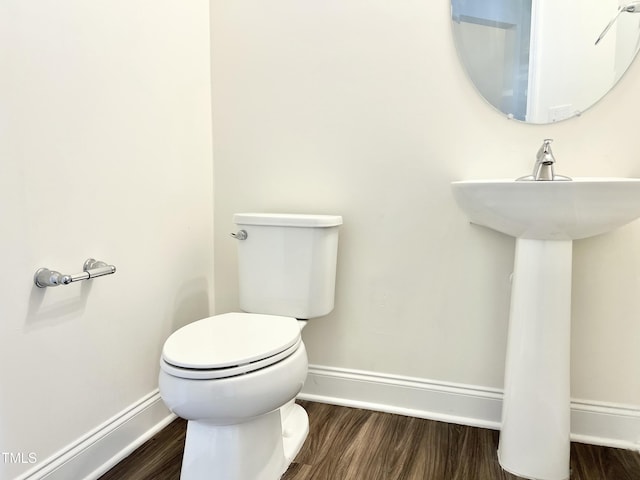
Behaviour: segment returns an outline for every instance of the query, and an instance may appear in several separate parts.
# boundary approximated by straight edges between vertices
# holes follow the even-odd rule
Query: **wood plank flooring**
[[[281,480],[515,480],[520,478],[500,470],[496,455],[499,432],[482,429],[364,410],[300,401],[310,417],[310,433],[301,451]],[[178,480],[186,425],[185,421],[178,419],[105,474],[98,480]],[[640,453],[631,451],[580,444],[571,444],[571,480],[640,480]]]

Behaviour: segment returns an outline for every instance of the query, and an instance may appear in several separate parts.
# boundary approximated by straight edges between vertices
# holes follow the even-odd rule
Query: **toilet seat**
[[[161,361],[161,369],[172,376],[193,379],[220,379],[248,373],[274,364],[286,358],[298,349],[301,343],[300,328],[295,318],[281,316],[245,313],[227,313],[206,318],[187,325],[174,332],[164,344]]]

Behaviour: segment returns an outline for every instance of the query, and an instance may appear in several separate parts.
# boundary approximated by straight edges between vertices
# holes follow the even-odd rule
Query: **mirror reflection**
[[[620,3],[614,0],[451,0],[453,33],[459,56],[477,90],[490,104],[511,118],[530,123],[542,124],[555,122],[579,115],[603,97],[620,79],[635,57],[640,46],[640,1]]]

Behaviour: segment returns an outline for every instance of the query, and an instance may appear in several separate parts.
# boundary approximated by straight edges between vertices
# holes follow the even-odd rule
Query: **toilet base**
[[[286,409],[282,408],[240,424],[230,425],[214,425],[205,421],[188,420],[181,476],[181,480],[279,480],[302,446],[308,432],[308,417],[303,408],[296,404],[287,404]]]
[[[280,410],[283,418],[282,430],[283,446],[286,465],[288,467],[299,452],[309,432],[309,422],[307,413],[303,408],[292,400]]]

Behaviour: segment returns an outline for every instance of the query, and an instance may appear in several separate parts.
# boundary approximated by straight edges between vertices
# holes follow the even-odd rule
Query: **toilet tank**
[[[334,307],[335,282],[339,227],[342,223],[342,217],[334,215],[240,213],[234,215],[233,220],[240,230],[247,231],[246,239],[238,241],[239,292],[240,308],[247,312],[289,316],[301,319],[310,319],[328,314]]]

